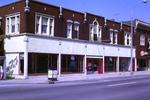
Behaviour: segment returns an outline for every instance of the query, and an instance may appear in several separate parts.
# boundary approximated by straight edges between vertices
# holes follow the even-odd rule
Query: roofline
[[[82,12],[78,11],[67,8],[65,8],[60,5],[60,6],[56,6],[56,5],[43,2],[41,1],[33,0],[29,2],[33,2],[43,4],[48,6],[52,6],[59,9],[61,7],[62,9],[74,12],[81,14],[85,14]]]
[[[25,2],[23,0],[20,0],[10,3],[0,6],[0,8],[12,5],[13,4],[20,3],[21,2]]]
[[[93,14],[95,13],[85,12],[86,13],[90,15],[98,17],[105,18],[105,17],[99,15]]]
[[[135,19],[136,27],[139,23],[140,24],[150,27],[150,24],[145,22],[138,19]]]

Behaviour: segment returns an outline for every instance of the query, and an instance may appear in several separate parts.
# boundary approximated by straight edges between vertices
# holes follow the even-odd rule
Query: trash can
[[[49,66],[48,73],[48,82],[52,84],[56,83],[54,82],[57,81],[57,68],[55,66],[51,66],[50,68]]]
[[[0,66],[0,80],[2,80],[4,76],[4,71],[2,66]]]

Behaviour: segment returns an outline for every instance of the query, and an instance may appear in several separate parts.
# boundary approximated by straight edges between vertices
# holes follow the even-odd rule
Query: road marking
[[[0,84],[0,87],[16,87],[17,86],[18,87],[23,86],[27,86],[31,85],[32,87],[32,84]]]
[[[138,82],[128,82],[126,83],[121,83],[108,85],[110,87],[120,86],[125,85],[129,85],[137,83]]]
[[[103,80],[103,82],[110,82],[112,80]]]

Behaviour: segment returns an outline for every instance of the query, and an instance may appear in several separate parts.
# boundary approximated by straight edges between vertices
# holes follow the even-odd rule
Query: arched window
[[[95,19],[91,25],[90,23],[90,33],[89,37],[90,35],[90,40],[93,41],[101,41],[101,33],[102,29],[97,20]]]
[[[95,21],[93,25],[93,33],[96,34],[97,34],[98,27],[98,23]]]

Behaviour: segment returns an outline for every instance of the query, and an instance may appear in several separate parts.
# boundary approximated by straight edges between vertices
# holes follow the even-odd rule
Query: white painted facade
[[[94,57],[102,57],[102,58],[106,56],[113,57],[126,57],[130,58],[131,54],[131,49],[129,46],[125,46],[106,44],[96,42],[92,42],[81,40],[64,39],[64,38],[53,37],[37,35],[29,34],[22,34],[20,35],[16,35],[9,38],[11,39],[5,39],[5,46],[4,46],[6,53],[6,67],[10,66],[9,65],[9,61],[15,56],[17,56],[18,61],[20,61],[20,56],[24,55],[24,77],[27,77],[28,75],[28,70],[27,72],[28,66],[28,53],[41,53],[54,54],[58,54],[58,61],[59,63],[61,58],[60,56],[61,54],[78,55],[82,55],[86,58],[87,56]],[[13,74],[15,75],[19,75],[19,63],[14,70],[15,70]],[[58,72],[60,72],[61,66],[58,62]],[[135,58],[135,47],[133,50],[133,58]],[[84,65],[86,65],[85,63]],[[85,70],[84,72],[86,72]]]
[[[85,52],[87,55],[100,56],[105,56],[126,57],[130,57],[131,55],[131,51],[129,46],[123,46],[113,45],[105,44],[90,42],[79,40],[73,40],[57,38],[43,36],[33,35],[29,35],[28,37],[27,35],[28,43],[28,52],[46,53],[53,53],[57,54],[61,52],[61,54],[70,54],[75,55],[73,54],[81,55],[85,55]],[[23,53],[25,48],[25,35],[17,35],[13,37],[12,37],[9,39],[5,39],[5,47],[6,53],[14,53],[16,52]],[[133,51],[133,57],[135,57],[135,48]]]

